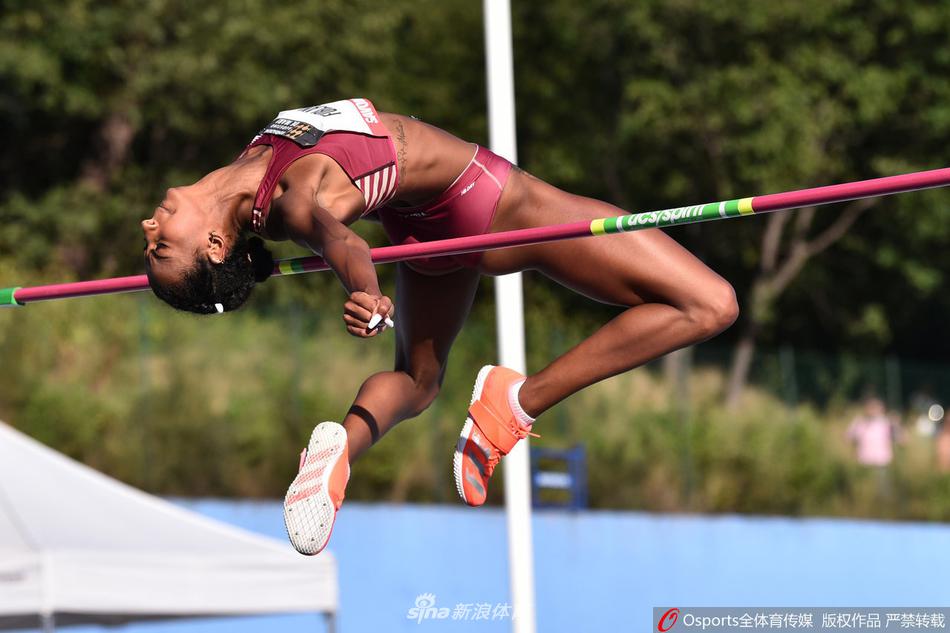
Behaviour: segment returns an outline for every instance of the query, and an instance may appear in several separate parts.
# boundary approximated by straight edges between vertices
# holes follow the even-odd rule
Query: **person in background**
[[[878,397],[870,397],[865,400],[863,412],[852,421],[847,431],[848,439],[854,444],[856,459],[862,465],[873,467],[887,467],[892,462],[894,443],[900,439],[901,431],[899,425],[887,416],[884,404]]]
[[[852,421],[847,430],[848,439],[854,444],[856,460],[862,465],[877,470],[879,493],[882,498],[890,497],[891,488],[888,468],[893,459],[895,443],[903,438],[901,428],[893,419],[888,416],[883,401],[876,397],[870,397],[865,400],[863,412]]]

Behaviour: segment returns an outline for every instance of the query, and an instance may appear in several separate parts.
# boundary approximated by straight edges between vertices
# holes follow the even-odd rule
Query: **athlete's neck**
[[[252,147],[251,152],[232,163],[209,174],[196,184],[215,200],[214,208],[225,217],[221,218],[223,224],[232,226],[238,230],[250,229],[252,222],[252,214],[254,202],[259,185],[265,174],[269,160],[270,147],[263,147],[264,152]]]

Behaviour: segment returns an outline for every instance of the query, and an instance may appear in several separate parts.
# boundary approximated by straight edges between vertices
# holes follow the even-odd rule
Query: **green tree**
[[[517,3],[518,92],[524,141],[522,153],[539,174],[630,209],[659,208],[800,188],[946,165],[949,157],[944,143],[935,142],[949,118],[945,83],[932,79],[946,74],[950,48],[940,32],[950,23],[950,7],[919,3],[836,1],[707,3],[694,0],[627,2],[604,0],[591,3]],[[948,237],[945,194],[921,195],[857,202],[818,212],[813,209],[673,232],[737,285],[743,311],[742,321],[730,336],[737,344],[728,394],[734,402],[746,383],[756,342],[761,338],[824,346],[828,337],[847,345],[885,347],[918,337],[917,328],[900,316],[907,301],[947,301],[935,291],[950,265],[941,241]],[[850,271],[843,277],[826,273],[846,263],[861,270],[859,285]],[[904,291],[909,285],[918,295],[911,298]],[[811,265],[820,253],[822,267]]]
[[[371,3],[366,0],[310,0],[274,4],[262,0],[10,1],[0,15],[0,113],[5,143],[0,152],[0,287],[141,272],[139,218],[148,214],[165,187],[186,183],[232,159],[260,126],[281,109],[362,94],[384,110],[411,113],[470,140],[486,142],[481,4],[459,0]],[[514,8],[516,82],[521,164],[560,187],[638,210],[765,193],[945,165],[950,128],[949,7],[934,3],[857,0],[710,3],[697,0],[516,2]],[[364,371],[388,364],[392,349],[362,347],[340,334],[332,304],[342,293],[328,274],[265,284],[244,313],[209,323],[174,314],[150,299],[122,297],[49,304],[0,313],[0,413],[65,451],[128,480],[162,493],[278,495],[313,417],[340,415]],[[947,193],[934,191],[880,200],[873,210],[855,206],[680,228],[671,232],[737,286],[748,321],[722,337],[742,350],[785,344],[836,351],[888,352],[940,360],[950,340],[942,318],[950,308]],[[781,402],[753,388],[737,414],[712,401],[729,383],[711,379],[692,409],[708,412],[709,427],[678,428],[672,414],[656,403],[670,399],[645,371],[601,386],[561,406],[545,442],[589,441],[597,504],[711,510],[866,513],[874,504],[851,503],[853,477],[825,434],[841,412],[795,411],[803,429],[789,429]],[[362,461],[353,493],[365,498],[444,499],[453,493],[446,465],[473,369],[493,355],[491,304],[480,301],[454,352],[442,398],[421,420],[401,427]],[[612,310],[527,276],[530,361],[536,368],[591,330]],[[914,517],[947,517],[943,503],[926,504],[928,491],[942,496],[946,483],[922,470],[907,473]],[[681,497],[668,483],[684,477],[676,450],[686,440],[695,448],[696,498]],[[736,386],[767,355],[735,363]],[[820,373],[823,386],[840,378],[829,362]],[[856,361],[848,361],[848,386],[859,381]],[[228,351],[217,365],[207,347]],[[391,268],[381,267],[384,285],[391,283]]]

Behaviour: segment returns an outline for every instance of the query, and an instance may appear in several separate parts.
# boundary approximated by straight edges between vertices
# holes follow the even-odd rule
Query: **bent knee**
[[[441,385],[441,376],[431,377],[423,376],[418,378],[413,377],[414,392],[412,402],[412,413],[413,417],[422,413],[434,402],[440,391]]]
[[[691,320],[695,322],[700,338],[708,338],[714,336],[731,326],[738,319],[739,308],[735,292],[731,284],[723,279],[719,279],[718,281],[705,287],[696,304],[687,311]]]

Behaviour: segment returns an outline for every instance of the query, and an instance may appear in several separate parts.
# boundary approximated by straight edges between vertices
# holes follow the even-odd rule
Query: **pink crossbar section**
[[[373,262],[379,264],[401,261],[422,257],[446,256],[592,235],[589,221],[572,223],[436,241],[375,248],[371,252]],[[107,294],[141,291],[149,288],[146,275],[139,275],[109,279],[21,288],[14,293],[16,301],[23,304],[40,301]],[[329,267],[320,256],[290,259],[304,272],[325,270]],[[282,274],[279,261],[275,266],[273,274],[277,276]]]
[[[428,242],[376,248],[372,250],[372,259],[376,264],[388,263],[423,257],[446,256],[581,237],[591,235],[589,221],[570,223]],[[752,201],[753,210],[760,213],[912,191],[950,185],[950,167],[933,170],[755,197]],[[15,292],[15,300],[20,303],[85,296],[141,291],[149,288],[145,274],[111,279],[21,288]],[[292,260],[296,269],[303,272],[323,270],[329,268],[322,258],[314,256]],[[275,275],[281,274],[279,261],[274,270]]]
[[[374,248],[371,252],[373,262],[377,264],[391,263],[425,257],[445,256],[498,249],[582,237],[592,235],[589,221],[570,223],[473,236]],[[325,270],[329,267],[320,256],[312,256],[292,260],[305,272]],[[280,274],[280,261],[275,265],[274,274]]]
[[[861,198],[881,196],[943,186],[950,184],[950,167],[932,170],[820,187],[789,192],[764,195],[753,198],[752,205],[754,212],[764,212],[782,210],[808,206],[827,204]]]
[[[145,274],[140,275],[107,279],[21,288],[14,293],[15,300],[20,303],[106,294],[110,294],[141,291],[150,288]]]

